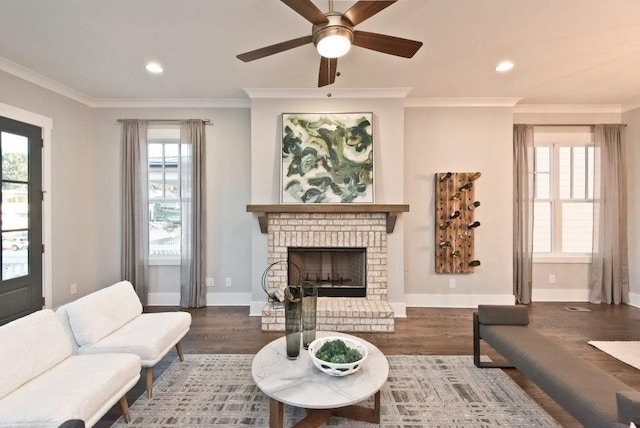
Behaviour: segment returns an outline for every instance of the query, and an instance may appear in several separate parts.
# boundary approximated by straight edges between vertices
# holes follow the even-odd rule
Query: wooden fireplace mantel
[[[257,213],[260,229],[262,233],[268,233],[268,227],[267,219],[269,213],[386,213],[386,227],[387,233],[392,233],[394,229],[398,213],[405,212],[409,212],[409,204],[303,204],[297,205],[275,204],[273,205],[246,205],[246,211]]]

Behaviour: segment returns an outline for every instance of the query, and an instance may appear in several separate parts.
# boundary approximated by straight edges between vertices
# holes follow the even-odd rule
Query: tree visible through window
[[[148,138],[149,228],[149,256],[167,256],[173,258],[180,256],[181,248],[181,222],[180,149],[180,131],[179,128],[148,128]]]
[[[592,134],[590,130],[568,128],[564,130],[555,132],[536,130],[534,155],[534,229],[533,252],[539,254],[576,255],[590,254],[592,250],[594,165],[595,150],[592,141]]]

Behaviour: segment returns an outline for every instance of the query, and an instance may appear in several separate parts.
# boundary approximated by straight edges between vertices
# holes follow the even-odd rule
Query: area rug
[[[479,369],[475,367],[471,356],[388,356],[390,369],[388,381],[381,391],[381,427],[528,427],[558,427],[561,426],[530,397],[506,374],[499,369]],[[185,355],[185,362],[174,361],[155,382],[153,398],[149,400],[144,393],[130,408],[132,420],[128,425],[121,418],[112,426],[120,428],[149,428],[166,427],[183,428],[217,426],[225,427],[240,426],[269,427],[269,398],[255,386],[251,373],[252,355],[213,354],[209,355]],[[304,410],[285,405],[285,426],[289,427],[304,417]],[[371,427],[376,425],[332,417],[326,426],[355,427]],[[371,401],[362,405],[373,405]]]
[[[640,370],[640,341],[589,341],[588,343],[604,352],[625,363]]]

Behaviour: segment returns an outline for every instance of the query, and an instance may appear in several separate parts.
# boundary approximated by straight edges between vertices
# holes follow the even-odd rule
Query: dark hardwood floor
[[[587,340],[640,340],[640,309],[625,305],[595,305],[584,303],[535,303],[530,306],[531,327],[562,344],[571,351],[606,371],[632,387],[640,391],[640,371],[617,360],[587,344]],[[407,308],[407,318],[395,319],[395,333],[354,333],[374,344],[388,355],[472,355],[472,309],[430,308]],[[256,353],[267,343],[281,336],[283,332],[261,332],[259,317],[248,317],[248,307],[209,307],[189,310],[193,317],[192,328],[183,341],[184,353]],[[564,427],[580,427],[581,425],[523,375],[513,368],[504,371]],[[121,415],[117,405],[95,426],[100,428],[109,426]],[[130,405],[144,392],[143,375],[140,382],[127,395]],[[154,373],[155,378],[178,356],[173,350],[160,363]],[[483,353],[495,359],[501,358],[490,348],[483,343]],[[566,310],[570,305],[591,309],[591,312],[573,312]],[[168,310],[177,310],[177,308],[150,308],[149,311]]]

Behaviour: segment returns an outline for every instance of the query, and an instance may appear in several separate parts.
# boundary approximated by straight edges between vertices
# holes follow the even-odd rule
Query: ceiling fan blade
[[[308,43],[312,43],[312,36],[309,35],[265,47],[241,54],[237,55],[237,58],[245,62],[248,62],[291,49]]]
[[[361,0],[356,3],[342,15],[351,22],[355,26],[376,14],[396,2],[397,0],[382,1],[384,0],[367,1]]]
[[[401,38],[380,34],[361,31],[354,31],[353,45],[392,55],[408,58],[413,57],[423,44],[422,42]]]
[[[329,85],[335,82],[337,67],[337,58],[331,58],[321,57],[320,69],[319,72],[318,87],[321,87]]]
[[[315,25],[324,23],[328,22],[328,20],[324,13],[319,9],[309,0],[280,0],[310,22]]]

